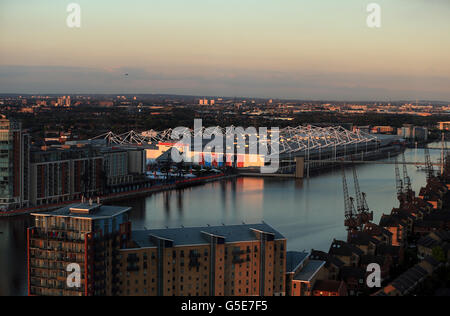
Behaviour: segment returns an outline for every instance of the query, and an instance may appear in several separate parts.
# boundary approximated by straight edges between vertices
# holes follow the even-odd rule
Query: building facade
[[[264,296],[285,295],[286,248],[286,239],[278,232],[266,224],[148,230],[131,232],[131,225],[128,219],[128,212],[131,208],[107,206],[94,203],[84,203],[66,207],[54,212],[34,214],[35,226],[28,229],[28,259],[29,295],[58,296],[94,296],[98,295],[137,296]],[[80,266],[81,279],[79,287],[69,288],[66,282],[70,274],[69,265],[74,263]]]
[[[29,135],[25,133],[22,129],[21,123],[13,120],[9,120],[2,116],[0,120],[0,208],[3,210],[11,210],[29,206],[29,154]]]
[[[133,232],[133,237],[128,249],[121,249],[121,295],[182,296],[285,296],[286,239],[267,224],[168,229]]]
[[[28,229],[27,239],[28,243],[27,251],[28,259],[28,292],[30,296],[109,296],[118,294],[118,251],[129,240],[131,225],[128,219],[128,212],[131,208],[123,207],[103,206],[99,204],[89,203],[83,203],[63,208],[55,212],[33,214],[35,221],[34,227]],[[75,263],[80,269],[80,285],[73,287],[68,287],[67,280],[72,271],[68,266]]]
[[[90,147],[78,148],[73,148],[53,149],[34,151],[31,154],[31,179],[30,183],[31,199],[31,205],[39,206],[49,204],[57,204],[69,201],[78,200],[83,196],[91,196],[101,194],[104,185],[103,164],[103,157]]]

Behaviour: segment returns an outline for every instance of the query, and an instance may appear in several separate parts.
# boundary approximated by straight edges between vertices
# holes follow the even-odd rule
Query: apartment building
[[[129,248],[120,250],[121,256],[121,295],[176,296],[285,296],[286,240],[282,235],[266,224],[165,229],[133,232]]]
[[[70,147],[68,148],[51,148],[43,150],[33,151],[31,153],[30,163],[31,167],[30,196],[31,205],[39,206],[49,204],[54,204],[81,199],[82,195],[86,196],[100,194],[104,185],[103,166],[103,157],[97,152],[89,147]]]
[[[105,146],[101,147],[96,147],[103,159],[103,167],[106,178],[106,185],[109,187],[113,187],[132,183],[139,176],[145,173],[146,169],[146,153],[144,149],[132,147],[108,147]]]
[[[131,224],[128,219],[128,213],[131,208],[100,205],[92,202],[75,204],[53,212],[33,214],[35,221],[34,227],[28,229],[28,257],[29,295],[58,296],[136,295],[141,296],[264,296],[285,295],[286,239],[278,232],[266,224],[148,230],[131,232]],[[67,268],[72,263],[79,264],[81,269],[81,285],[76,288],[69,288],[66,282],[69,275]]]
[[[33,214],[35,221],[34,227],[29,228],[27,235],[28,245],[27,249],[28,265],[28,293],[32,296],[91,296],[116,295],[118,291],[118,276],[119,272],[117,268],[119,251],[130,238],[131,225],[128,218],[129,207],[105,206],[92,202],[72,205],[52,212]],[[77,264],[80,268],[80,287],[68,288],[67,279],[72,271],[67,269],[70,264]]]
[[[0,210],[11,210],[28,206],[29,204],[29,144],[29,135],[22,130],[21,123],[14,120],[9,120],[3,114],[0,118]]]

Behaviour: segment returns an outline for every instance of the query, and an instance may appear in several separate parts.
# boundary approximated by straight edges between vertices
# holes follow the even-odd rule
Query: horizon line
[[[430,100],[422,99],[403,99],[383,100],[367,99],[365,100],[361,99],[357,100],[357,99],[352,100],[348,99],[312,99],[290,98],[268,97],[246,96],[229,96],[207,95],[203,95],[168,93],[113,93],[54,93],[56,92],[48,93],[34,93],[26,92],[28,93],[6,92],[0,92],[0,96],[62,96],[66,95],[81,96],[91,95],[108,96],[135,96],[139,95],[148,96],[174,96],[183,97],[206,98],[216,98],[237,99],[235,98],[244,99],[252,99],[259,100],[257,99],[280,101],[291,101],[314,102],[370,102],[383,103],[406,102],[425,102],[446,103],[450,104],[450,100],[444,100],[434,99]]]

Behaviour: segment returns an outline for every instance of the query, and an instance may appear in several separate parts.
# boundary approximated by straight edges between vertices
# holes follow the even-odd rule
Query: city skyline
[[[133,6],[121,4],[108,5],[103,1],[89,2],[80,0],[82,23],[81,29],[70,29],[65,25],[67,3],[54,4],[50,1],[30,1],[26,4],[6,0],[2,2],[0,43],[4,49],[0,54],[0,93],[55,93],[72,94],[95,93],[125,93],[129,94],[152,93],[199,95],[236,96],[314,100],[369,100],[380,101],[425,99],[430,100],[450,100],[450,40],[445,36],[450,28],[448,17],[450,5],[447,1],[377,1],[382,9],[382,28],[372,30],[366,24],[368,2],[357,0],[337,4],[330,0],[316,3],[284,1],[284,5],[270,1],[248,1],[244,3],[218,1],[210,3],[201,0],[187,3],[181,1],[159,2],[132,1]]]

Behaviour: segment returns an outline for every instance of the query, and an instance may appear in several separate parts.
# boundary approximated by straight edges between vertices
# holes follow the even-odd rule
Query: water
[[[150,197],[119,203],[134,207],[131,216],[134,229],[191,226],[198,226],[247,223],[259,223],[264,221],[280,231],[288,240],[288,249],[301,251],[315,249],[327,251],[333,239],[346,239],[346,232],[343,224],[344,216],[341,170],[337,169],[307,180],[279,179],[243,178],[212,183],[179,191],[166,192],[155,194]],[[26,295],[26,229],[30,224],[31,220],[29,216],[17,218],[0,219],[0,260],[0,295]],[[357,167],[361,190],[368,193],[368,203],[374,213],[376,223],[383,213],[388,214],[398,203],[396,197],[394,165],[361,165]],[[425,173],[417,171],[416,166],[407,166],[416,193],[425,183]],[[412,150],[405,152],[407,161],[424,161],[424,150]],[[354,190],[351,169],[347,169],[347,176],[351,196]],[[431,150],[432,159],[437,162],[440,157],[440,151]]]

